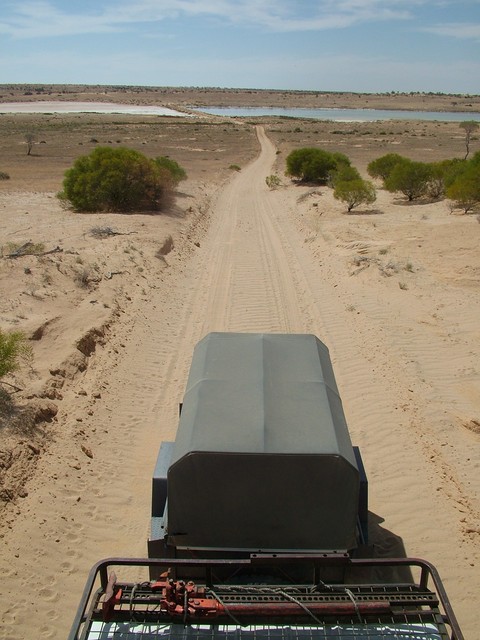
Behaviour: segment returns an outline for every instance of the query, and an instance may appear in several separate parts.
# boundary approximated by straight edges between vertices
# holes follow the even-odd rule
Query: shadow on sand
[[[376,514],[369,511],[369,534],[368,547],[360,552],[359,557],[371,557],[375,559],[383,559],[406,558],[407,554],[405,548],[402,538],[391,531],[382,526],[384,519]],[[413,578],[410,568],[406,566],[392,567],[386,566],[384,567],[376,567],[372,573],[370,569],[368,571],[368,579],[373,579],[374,582],[411,582]]]

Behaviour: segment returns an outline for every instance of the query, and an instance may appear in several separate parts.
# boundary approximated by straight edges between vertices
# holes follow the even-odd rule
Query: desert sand
[[[3,170],[12,178],[0,183],[1,281],[0,324],[2,330],[19,329],[31,337],[32,360],[6,381],[22,389],[2,398],[0,460],[0,539],[0,638],[66,638],[88,571],[95,561],[106,556],[145,556],[149,525],[151,476],[160,442],[173,439],[193,347],[209,331],[312,332],[328,345],[353,442],[361,448],[369,480],[370,535],[378,556],[408,555],[427,558],[439,569],[466,638],[477,638],[480,619],[476,604],[480,587],[480,286],[479,225],[477,217],[451,210],[447,201],[410,204],[380,189],[373,209],[360,208],[349,215],[328,188],[297,185],[284,176],[284,158],[291,148],[313,144],[347,153],[363,174],[369,161],[391,150],[425,160],[464,155],[458,123],[348,124],[269,120],[255,122],[223,118],[189,118],[73,116],[5,116],[0,118]],[[170,155],[186,168],[189,178],[180,185],[175,205],[162,215],[77,214],[63,208],[55,195],[72,160],[98,143],[132,146],[150,155]],[[15,249],[30,241],[38,255],[8,257]],[[24,132],[37,132],[33,156],[26,156]],[[279,174],[283,186],[269,191],[264,177]],[[174,95],[163,102],[175,106]]]

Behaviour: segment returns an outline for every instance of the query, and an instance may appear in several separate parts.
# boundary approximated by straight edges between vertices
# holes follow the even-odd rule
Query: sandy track
[[[262,148],[262,152],[258,159],[238,175],[222,193],[216,204],[217,219],[212,220],[212,233],[206,250],[211,258],[205,290],[208,294],[201,333],[218,330],[223,331],[267,331],[286,332],[298,330],[303,327],[295,284],[285,251],[279,236],[272,222],[272,204],[264,179],[270,172],[275,156],[275,149],[260,127],[258,133]]]
[[[435,366],[438,332],[426,325],[424,334],[413,341],[408,336],[408,316],[398,301],[384,299],[375,287],[363,291],[352,278],[341,276],[345,265],[322,238],[316,239],[316,252],[310,250],[304,233],[293,224],[294,198],[283,190],[268,191],[264,178],[271,173],[276,150],[261,129],[256,130],[262,150],[256,160],[236,175],[220,192],[211,209],[208,227],[195,230],[199,246],[194,251],[171,253],[169,269],[158,274],[158,286],[150,291],[149,300],[115,324],[107,348],[96,356],[83,383],[102,392],[94,407],[79,404],[64,421],[55,441],[41,462],[38,474],[20,508],[11,510],[4,540],[8,553],[2,555],[1,638],[65,638],[89,567],[99,558],[110,555],[144,556],[149,523],[151,475],[160,441],[174,438],[178,412],[194,344],[209,331],[313,332],[326,342],[330,350],[354,442],[361,445],[370,481],[373,540],[380,555],[396,554],[404,547],[409,554],[425,556],[438,564],[463,623],[473,629],[476,614],[463,603],[475,598],[480,584],[470,564],[479,561],[478,543],[466,534],[461,517],[473,524],[478,514],[476,500],[469,502],[461,472],[461,455],[451,458],[442,449],[433,428],[438,415],[431,406],[447,384]],[[77,454],[81,443],[93,450],[93,459]],[[469,440],[461,441],[460,453],[467,449]],[[19,532],[30,544],[19,545]],[[411,375],[414,365],[421,371]]]
[[[178,412],[194,344],[207,332],[215,330],[270,331],[302,330],[301,315],[294,283],[282,245],[269,220],[270,208],[265,179],[274,161],[275,150],[262,131],[258,131],[263,150],[258,159],[224,187],[212,209],[208,232],[193,255],[169,255],[170,268],[156,290],[151,291],[149,303],[116,324],[109,341],[110,350],[96,356],[82,385],[102,390],[91,417],[80,404],[76,414],[65,418],[64,430],[38,467],[39,483],[31,483],[20,509],[12,508],[4,541],[14,557],[2,557],[5,591],[2,595],[2,638],[29,638],[34,631],[42,638],[61,638],[66,634],[88,569],[96,559],[109,555],[145,555],[149,521],[151,475],[160,440],[174,437]],[[81,443],[95,453],[92,460],[77,454]],[[16,530],[31,538],[32,544],[26,547],[16,540]],[[45,585],[38,588],[34,581],[37,571]],[[61,596],[64,614],[56,607]]]

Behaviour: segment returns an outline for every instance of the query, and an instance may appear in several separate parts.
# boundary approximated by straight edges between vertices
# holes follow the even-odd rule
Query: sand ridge
[[[361,447],[370,480],[371,533],[379,555],[403,552],[426,557],[438,565],[467,638],[473,635],[479,618],[470,605],[478,592],[480,486],[478,476],[480,437],[475,429],[480,415],[478,356],[478,238],[480,227],[474,216],[451,215],[446,202],[407,208],[380,191],[375,213],[347,215],[327,189],[295,186],[284,179],[285,186],[272,191],[264,184],[279,158],[271,137],[257,126],[259,156],[223,184],[187,184],[197,206],[186,217],[102,216],[101,224],[126,234],[99,239],[91,236],[94,219],[62,211],[52,194],[2,193],[4,234],[16,239],[26,226],[32,241],[42,240],[49,229],[49,248],[67,236],[80,253],[47,255],[41,268],[57,279],[53,288],[38,271],[38,258],[20,258],[35,273],[37,289],[14,289],[21,270],[4,260],[2,266],[17,277],[2,277],[12,287],[5,319],[24,314],[24,300],[33,299],[26,318],[17,317],[19,327],[45,329],[35,348],[35,371],[22,371],[15,381],[43,388],[48,380],[58,412],[47,426],[23,497],[6,504],[1,532],[4,551],[0,558],[2,638],[60,638],[66,635],[89,567],[99,558],[111,555],[144,556],[149,523],[150,479],[160,440],[174,438],[178,412],[194,344],[209,330],[315,333],[328,345],[354,443]],[[86,266],[99,281],[85,291],[72,282],[75,271]],[[156,256],[169,234],[173,236],[174,248],[162,258]]]

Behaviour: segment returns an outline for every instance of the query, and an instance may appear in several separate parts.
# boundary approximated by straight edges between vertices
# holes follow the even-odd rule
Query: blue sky
[[[373,92],[400,91],[436,91],[448,93],[480,94],[480,0],[0,0],[0,83],[45,83],[236,87]]]

